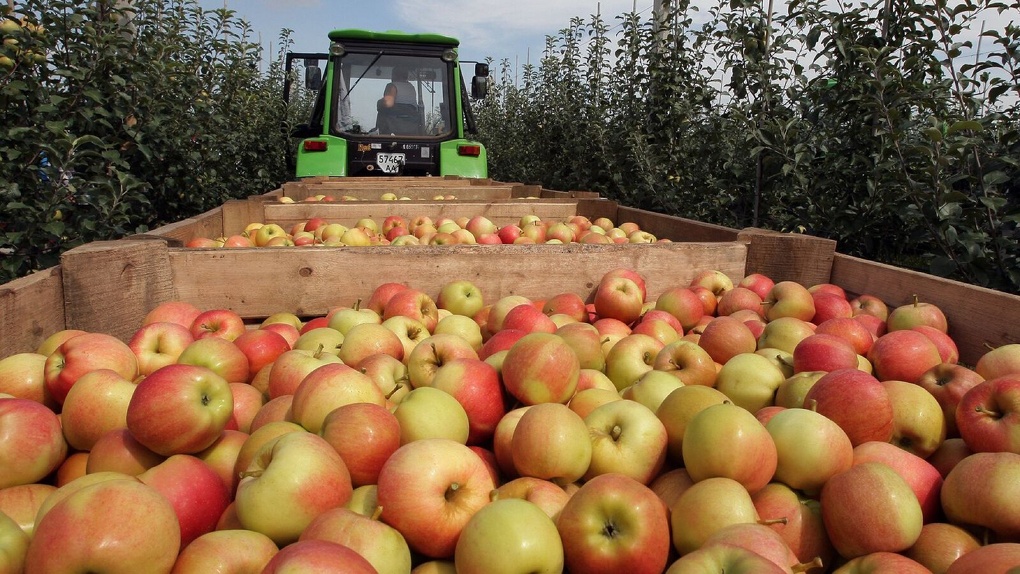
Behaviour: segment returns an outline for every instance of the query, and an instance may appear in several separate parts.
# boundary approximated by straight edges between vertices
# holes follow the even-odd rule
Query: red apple
[[[232,341],[245,332],[244,320],[234,311],[226,309],[215,309],[202,312],[196,317],[190,328],[192,334],[196,340],[211,337],[218,337]]]
[[[820,334],[816,333],[805,338],[795,347],[793,353],[794,373],[809,371],[831,371],[849,368],[856,368],[858,364],[858,355],[853,346],[844,339],[834,335]]]
[[[40,481],[59,467],[67,455],[68,447],[61,430],[61,426],[57,415],[40,403],[28,399],[12,398],[1,398],[0,404],[0,468],[5,469],[0,475],[0,488],[33,483]]]
[[[205,367],[177,364],[161,368],[138,383],[127,409],[127,427],[138,442],[155,452],[164,455],[196,453],[210,446],[220,435],[231,418],[233,410],[233,398],[228,382]]]
[[[979,383],[967,391],[960,400],[956,414],[956,422],[961,436],[969,447],[976,452],[1009,452],[1020,454],[1020,375],[1008,375]]]
[[[249,370],[246,381],[251,381],[260,370],[267,365],[273,363],[281,354],[290,350],[291,346],[283,335],[267,329],[252,329],[244,332],[233,341],[234,345],[247,357]],[[231,383],[240,381],[227,381]]]
[[[911,328],[911,330],[920,332],[928,337],[935,345],[939,352],[942,362],[954,364],[958,362],[959,358],[959,351],[955,342],[948,334],[929,325],[919,325]]]
[[[231,493],[218,474],[209,466],[201,460],[193,456],[180,454],[171,456],[164,461],[139,475],[139,480],[158,491],[172,504],[179,523],[181,548],[185,547],[197,537],[214,530],[220,516],[230,502]]]
[[[867,294],[861,294],[850,301],[851,305],[854,310],[854,317],[863,314],[871,315],[879,319],[884,324],[887,319],[889,312],[888,306],[880,298]]]
[[[54,505],[37,524],[25,560],[25,572],[29,574],[48,572],[114,572],[170,572],[180,549],[180,530],[173,507],[156,489],[135,480],[108,480],[81,488]]]
[[[661,573],[667,564],[670,548],[668,513],[666,506],[650,488],[631,478],[617,474],[604,474],[587,481],[569,499],[558,517],[556,524],[564,549],[566,569],[572,572],[607,573],[629,572],[655,574]]]
[[[504,360],[501,373],[503,382],[507,391],[524,404],[535,404],[545,402],[565,403],[570,399],[576,388],[580,367],[579,360],[571,347],[561,338],[553,334],[543,333],[530,333],[518,340],[509,350]]]
[[[866,356],[876,338],[867,328],[864,323],[853,318],[836,317],[825,321],[819,324],[815,330],[815,334],[822,334],[833,335],[842,338],[851,344],[857,354]]]
[[[165,322],[153,322],[145,325],[135,332],[128,345],[135,354],[138,361],[138,370],[140,375],[146,376],[161,367],[177,362],[178,358],[185,348],[193,342],[194,338],[189,329],[177,323]]]
[[[263,534],[247,530],[236,529],[210,532],[199,537],[181,551],[171,574],[184,574],[188,572],[260,572],[279,550],[275,543]]]
[[[349,547],[331,541],[310,539],[298,541],[283,548],[272,557],[261,572],[263,574],[286,574],[300,572],[329,572],[333,574],[378,574],[370,562]]]
[[[218,337],[209,337],[202,339],[197,339],[184,349],[178,358],[177,363],[207,368],[228,382],[248,382],[251,375],[248,359],[244,352],[231,341]]]
[[[613,318],[627,324],[633,323],[640,317],[644,301],[640,286],[630,278],[619,276],[610,276],[602,279],[595,293],[594,303],[596,312],[600,318]]]
[[[872,440],[886,442],[892,437],[894,412],[887,391],[875,377],[856,369],[840,369],[826,374],[818,379],[807,392],[804,401],[805,406],[814,405],[814,410],[836,422],[845,431],[854,446]]]
[[[117,472],[131,476],[135,476],[156,465],[163,461],[165,457],[150,450],[137,441],[127,428],[120,428],[109,431],[98,439],[88,454],[86,465],[86,474],[93,474],[103,472]]]
[[[47,357],[45,368],[46,386],[48,392],[61,405],[72,385],[87,372],[98,369],[111,369],[126,379],[133,380],[138,376],[138,363],[134,353],[129,346],[113,336],[100,333],[88,333],[68,338],[51,354]]]
[[[466,446],[444,439],[424,439],[406,444],[393,453],[381,469],[378,484],[378,504],[383,508],[381,519],[400,532],[413,550],[429,557],[438,558],[452,557],[458,537],[472,515],[489,502],[490,492],[496,487],[482,460]]]
[[[820,500],[822,516],[832,543],[841,556],[850,559],[876,552],[900,552],[912,546],[919,537],[923,522],[921,507],[909,484],[888,465],[877,462],[863,462],[831,477],[821,489]]]
[[[868,353],[868,357],[874,368],[876,377],[882,380],[894,379],[913,383],[917,381],[927,370],[942,362],[938,349],[924,334],[911,330],[889,331],[877,339]]]
[[[986,379],[990,379],[1009,374],[1020,374],[1020,343],[1013,343],[1000,346],[985,353],[979,358],[974,368],[977,373]]]
[[[717,363],[724,364],[731,358],[742,353],[753,353],[757,347],[756,339],[746,325],[738,320],[727,316],[713,318],[705,327],[698,342],[698,343],[712,358]]]
[[[463,407],[468,417],[470,428],[467,444],[472,445],[484,444],[491,440],[497,425],[506,412],[506,407],[504,403],[503,390],[498,373],[491,365],[479,359],[461,358],[447,362],[436,371],[430,386],[446,392],[453,396]]]
[[[65,437],[72,448],[86,451],[91,450],[97,440],[109,430],[125,427],[128,406],[136,387],[134,382],[123,378],[120,374],[108,369],[98,369],[82,376],[70,390],[65,399],[60,418]]]
[[[355,403],[342,406],[329,413],[324,420],[320,434],[342,457],[350,473],[353,486],[357,487],[368,484],[375,484],[382,466],[389,457],[400,445],[400,430],[398,421],[392,413],[384,407],[370,403]]]

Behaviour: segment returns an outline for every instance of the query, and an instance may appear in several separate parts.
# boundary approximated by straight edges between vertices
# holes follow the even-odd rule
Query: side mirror
[[[484,63],[476,63],[474,72],[475,76],[487,77],[489,74],[489,68],[488,64]]]
[[[475,99],[483,99],[486,97],[488,90],[488,78],[483,76],[473,76],[471,84],[471,97]]]

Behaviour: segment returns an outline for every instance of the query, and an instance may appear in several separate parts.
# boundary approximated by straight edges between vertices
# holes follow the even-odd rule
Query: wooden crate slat
[[[832,264],[835,253],[836,241],[807,235],[776,232],[753,228],[749,228],[739,232],[738,239],[749,242],[746,274],[762,273],[776,281],[795,281],[809,287],[813,285],[830,281]]]
[[[660,238],[667,238],[673,241],[691,241],[695,242],[712,241],[737,241],[738,230],[721,226],[635,208],[620,206],[616,218],[611,218],[618,224],[627,221],[631,221],[638,224],[641,228]]]
[[[61,258],[63,286],[63,305],[65,310],[67,328],[108,333],[127,341],[140,326],[145,314],[159,303],[176,298],[172,269],[167,263],[169,249],[165,241],[128,239],[117,241],[102,241],[89,243],[65,252]]]
[[[892,308],[896,306],[912,302],[912,295],[917,294],[920,300],[936,304],[947,316],[950,334],[958,344],[962,362],[972,365],[991,347],[1020,342],[1020,296],[1014,295],[841,254],[837,254],[833,262],[831,279],[853,295],[868,294],[881,298]]]
[[[0,359],[16,353],[34,351],[50,335],[65,328],[64,300],[62,282],[62,268],[58,265],[31,274],[0,285],[0,349]]]
[[[223,219],[223,212],[221,208],[215,208],[197,216],[159,227],[148,232],[144,235],[161,237],[171,242],[172,245],[181,245],[196,237],[204,237],[215,238],[223,235],[224,224]]]
[[[169,250],[177,294],[182,299],[204,307],[230,308],[247,317],[263,317],[282,310],[308,316],[325,314],[332,306],[353,304],[358,298],[366,299],[377,285],[389,281],[403,282],[436,297],[441,287],[454,279],[467,279],[477,282],[489,302],[511,293],[543,298],[569,289],[588,298],[605,272],[618,267],[635,268],[645,275],[649,293],[656,295],[672,285],[687,284],[700,269],[716,268],[737,280],[743,275],[747,248],[741,243],[667,243],[654,245],[466,246],[409,246],[401,247]]]

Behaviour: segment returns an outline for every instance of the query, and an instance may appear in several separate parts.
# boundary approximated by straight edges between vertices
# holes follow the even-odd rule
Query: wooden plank
[[[332,223],[339,223],[352,227],[359,219],[370,218],[381,224],[387,216],[398,215],[408,219],[424,215],[435,220],[444,217],[455,219],[459,217],[485,216],[500,226],[518,222],[522,216],[529,214],[537,215],[543,219],[557,220],[568,218],[578,213],[578,202],[574,200],[540,200],[534,201],[509,200],[505,201],[468,202],[464,201],[403,201],[324,203],[306,203],[300,202],[292,204],[264,203],[263,213],[250,221],[257,221],[278,223],[286,229],[312,217],[321,217]]]
[[[665,238],[674,241],[691,241],[695,242],[714,241],[736,241],[739,231],[735,229],[684,218],[662,214],[646,210],[620,206],[618,213],[614,219],[617,224],[628,221],[636,223],[643,229],[660,238]]]
[[[249,224],[257,222],[263,222],[265,202],[260,200],[256,197],[245,200],[229,200],[221,206],[223,225],[222,235],[227,237],[242,233]]]
[[[841,254],[836,254],[830,279],[854,295],[869,294],[880,298],[892,307],[912,302],[915,293],[920,300],[936,304],[947,317],[950,334],[959,347],[962,362],[972,365],[990,348],[1012,343],[1020,343],[1020,296],[1014,295]]]
[[[763,273],[777,282],[787,280],[794,281],[809,286],[830,281],[831,272],[836,245],[835,241],[808,235],[777,232],[753,228],[749,228],[739,232],[738,240],[748,242],[748,254],[745,274]]]
[[[202,214],[153,229],[144,235],[161,237],[169,241],[171,245],[181,245],[196,237],[204,237],[215,238],[223,235],[223,218],[222,209],[218,207]]]
[[[248,318],[259,318],[284,310],[304,316],[322,315],[334,306],[351,304],[359,298],[366,299],[378,284],[392,281],[405,283],[436,297],[443,284],[456,279],[469,279],[478,284],[488,302],[510,294],[544,297],[571,290],[588,299],[604,273],[618,267],[637,269],[646,276],[649,295],[654,297],[671,286],[688,283],[698,271],[708,268],[718,269],[737,281],[743,276],[747,247],[740,243],[664,243],[651,245],[559,245],[427,246],[336,248],[219,249],[201,250],[170,249],[169,254],[176,291],[180,298],[205,308],[229,308]]]
[[[50,335],[65,328],[64,300],[61,267],[57,265],[11,281],[0,286],[0,334],[0,359],[16,353],[33,351]]]
[[[67,328],[108,333],[127,341],[140,326],[145,315],[158,304],[175,298],[174,278],[167,262],[168,247],[165,241],[124,239],[119,241],[101,241],[86,244],[65,252],[61,258],[63,289],[63,305],[65,310]],[[203,279],[207,285],[216,282],[214,276],[207,276]]]

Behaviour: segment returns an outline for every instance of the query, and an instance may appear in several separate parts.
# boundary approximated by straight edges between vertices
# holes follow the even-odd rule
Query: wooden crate
[[[362,177],[358,178],[315,178],[286,183],[279,188],[263,195],[267,199],[278,199],[284,197],[299,201],[318,195],[328,195],[338,200],[344,198],[362,200],[381,200],[384,194],[392,193],[398,197],[432,200],[439,196],[452,196],[451,200],[465,200],[474,201],[483,200],[539,198],[551,199],[560,198],[585,198],[594,199],[599,197],[598,193],[583,191],[561,191],[545,189],[541,186],[509,182],[499,182],[487,179],[401,177]]]
[[[617,266],[637,269],[648,278],[649,295],[653,297],[669,286],[686,283],[701,269],[719,269],[735,280],[751,272],[763,273],[777,280],[793,280],[808,285],[831,281],[854,295],[868,292],[895,306],[909,302],[914,294],[943,308],[964,362],[971,364],[990,347],[1020,342],[1020,297],[837,254],[833,242],[808,236],[750,229],[739,232],[734,241],[671,243],[648,245],[540,245],[360,247],[356,248],[182,249],[161,238],[138,238],[89,244],[65,252],[60,266],[0,286],[0,357],[34,349],[48,335],[66,327],[106,332],[127,339],[139,325],[146,312],[165,300],[181,299],[205,308],[230,308],[253,322],[280,310],[308,316],[322,315],[331,307],[367,298],[376,285],[389,281],[403,282],[436,296],[442,284],[458,277],[477,282],[489,301],[512,293],[541,298],[570,289],[589,298],[602,273]]]
[[[164,238],[179,246],[196,237],[212,238],[241,233],[249,223],[277,223],[288,229],[296,223],[317,217],[349,226],[363,218],[373,218],[380,224],[387,215],[400,215],[408,219],[424,214],[435,219],[442,217],[456,218],[464,216],[484,215],[498,225],[517,223],[523,215],[532,214],[548,220],[564,220],[575,215],[583,215],[591,219],[606,217],[617,223],[631,221],[658,237],[678,241],[736,241],[740,232],[729,228],[622,206],[608,200],[587,198],[530,200],[442,201],[421,200],[401,201],[317,202],[287,204],[264,201],[261,195],[244,200],[232,200],[206,213],[152,230],[144,235]]]

